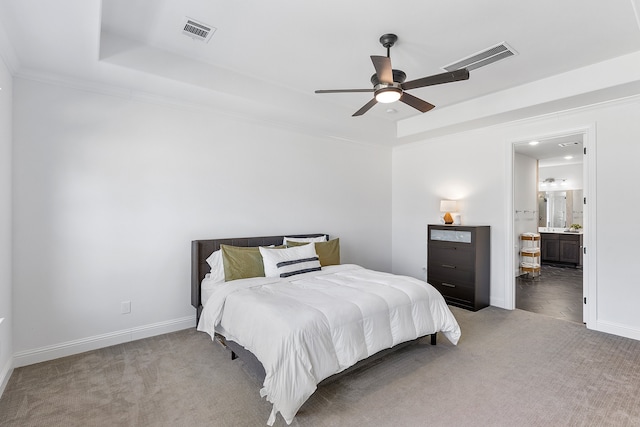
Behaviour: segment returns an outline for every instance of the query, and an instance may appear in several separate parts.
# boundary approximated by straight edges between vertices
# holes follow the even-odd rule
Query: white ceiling
[[[530,144],[534,141],[526,141],[514,144],[514,152],[539,160],[538,165],[540,167],[559,166],[583,163],[583,134],[575,134],[571,135],[561,136],[537,140],[537,144]]]
[[[396,142],[396,122],[423,114],[401,103],[377,105],[361,118],[350,115],[371,99],[370,93],[314,94],[315,89],[371,88],[369,80],[374,71],[369,56],[386,54],[378,39],[383,33],[396,33],[400,39],[390,51],[393,67],[405,71],[409,80],[443,72],[440,67],[501,42],[508,43],[518,55],[471,72],[470,80],[412,90],[413,94],[441,108],[627,54],[640,51],[639,0],[550,0],[526,1],[490,0],[406,1],[347,1],[245,0],[235,1],[207,0],[1,0],[0,5],[0,29],[4,29],[14,52],[6,59],[16,75],[53,79],[78,85],[97,86],[119,92],[205,106],[215,112],[246,117],[265,122],[339,138],[385,144]],[[209,43],[198,42],[182,34],[182,22],[187,16],[217,28]]]

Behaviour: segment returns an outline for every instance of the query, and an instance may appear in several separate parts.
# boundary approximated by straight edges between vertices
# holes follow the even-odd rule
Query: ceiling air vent
[[[464,68],[470,71],[490,64],[517,54],[518,53],[504,42],[503,42],[474,54],[441,68],[447,71],[452,71]]]
[[[215,32],[216,28],[190,18],[186,17],[184,21],[183,26],[182,33],[194,39],[203,41],[208,42],[213,34]]]
[[[558,146],[563,148],[566,147],[575,146],[580,144],[580,142],[566,142],[562,143],[559,143]]]

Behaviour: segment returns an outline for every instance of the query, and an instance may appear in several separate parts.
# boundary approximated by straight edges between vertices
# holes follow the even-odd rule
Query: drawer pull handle
[[[442,264],[442,267],[451,269],[455,269],[458,268],[454,265]]]
[[[457,287],[453,284],[445,283],[447,282],[442,282],[441,284],[446,287],[454,288]]]

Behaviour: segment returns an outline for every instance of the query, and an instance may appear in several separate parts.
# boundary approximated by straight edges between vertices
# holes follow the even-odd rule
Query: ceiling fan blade
[[[314,92],[318,94],[325,93],[343,93],[364,92],[374,92],[373,88],[369,89],[346,89],[326,90],[317,90]]]
[[[407,93],[404,91],[399,100],[412,107],[422,112],[423,113],[428,111],[434,108],[435,106],[425,101]]]
[[[365,113],[375,105],[377,104],[377,100],[374,98],[366,104],[356,112],[352,115],[352,117],[359,116],[363,115]]]
[[[383,56],[371,56],[371,59],[375,68],[378,79],[380,83],[393,84],[393,73],[390,58]]]
[[[422,78],[403,83],[401,85],[402,90],[408,90],[428,86],[435,85],[469,79],[469,71],[466,69],[460,69],[451,72],[447,72]]]

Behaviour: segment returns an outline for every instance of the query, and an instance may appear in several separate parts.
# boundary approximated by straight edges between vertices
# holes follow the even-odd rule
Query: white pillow
[[[217,250],[212,253],[206,260],[209,265],[211,269],[210,275],[210,279],[215,282],[225,281],[225,277],[224,268],[221,250]]]
[[[296,237],[284,237],[283,241],[283,245],[287,245],[287,241],[296,242],[303,242],[301,243],[307,242],[311,243],[312,242],[326,242],[327,240],[326,235],[322,235],[324,236],[314,237],[304,237],[300,238]]]
[[[315,250],[315,245],[312,244],[283,249],[270,249],[262,247],[258,248],[263,258],[264,269],[266,277],[288,277],[297,274],[321,270],[320,262]]]

